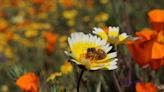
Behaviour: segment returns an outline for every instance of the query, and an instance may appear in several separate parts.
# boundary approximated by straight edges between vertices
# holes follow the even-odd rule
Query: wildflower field
[[[0,0],[0,92],[164,92],[164,0]]]

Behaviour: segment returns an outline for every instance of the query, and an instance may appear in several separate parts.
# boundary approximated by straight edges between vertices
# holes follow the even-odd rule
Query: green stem
[[[85,70],[81,70],[81,72],[78,80],[77,87],[77,92],[79,92],[80,82],[82,78],[83,74]]]
[[[115,71],[113,71],[112,74],[115,84],[117,88],[118,92],[122,92],[121,89],[119,82],[116,76]]]

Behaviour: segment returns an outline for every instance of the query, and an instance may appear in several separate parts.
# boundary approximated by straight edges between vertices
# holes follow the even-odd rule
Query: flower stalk
[[[121,89],[118,79],[117,79],[115,71],[114,72],[113,70],[112,75],[113,78],[118,91],[118,92],[122,92]]]
[[[84,73],[85,70],[82,69],[78,80],[77,87],[77,92],[79,92],[80,82]]]

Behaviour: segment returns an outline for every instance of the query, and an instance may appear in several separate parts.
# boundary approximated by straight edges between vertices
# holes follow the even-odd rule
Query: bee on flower
[[[132,38],[130,36],[125,33],[123,33],[119,34],[119,27],[113,27],[109,26],[108,30],[106,31],[100,28],[98,28],[94,27],[93,30],[94,28],[93,34],[95,34],[101,37],[101,38],[106,40],[111,43],[116,45],[124,43],[127,39]]]
[[[106,40],[102,40],[98,37],[91,34],[85,34],[81,32],[71,33],[71,37],[68,38],[68,42],[71,51],[69,52],[66,51],[65,53],[72,58],[69,60],[72,61],[81,66],[84,66],[85,69],[90,70],[97,70],[99,69],[112,70],[117,68],[117,63],[115,62],[119,59],[116,58],[117,54],[116,52],[108,53],[112,48],[113,47],[108,44],[107,44]]]

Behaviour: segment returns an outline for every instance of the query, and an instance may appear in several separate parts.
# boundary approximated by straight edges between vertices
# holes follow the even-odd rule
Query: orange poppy
[[[26,92],[39,92],[39,80],[37,76],[34,74],[36,73],[30,72],[26,74],[17,79],[16,84],[16,85]]]
[[[151,60],[150,64],[149,62],[151,68],[155,70],[159,69],[159,68],[164,66],[164,58],[160,59],[157,59]]]
[[[51,32],[44,32],[44,37],[48,42],[49,43],[53,44],[54,43],[56,42],[58,36],[59,35]]]
[[[45,1],[43,0],[33,0],[33,3],[36,4],[40,5],[41,4]]]
[[[137,37],[139,37],[139,39],[135,41],[129,41],[127,44],[129,50],[132,55],[133,58],[136,62],[138,64],[142,67],[144,68],[145,67],[149,66],[153,69],[155,70],[160,68],[160,67],[164,66],[164,52],[162,50],[164,49],[164,45],[163,41],[164,33],[163,31],[161,31],[157,33],[157,32],[150,29],[144,29],[139,32],[136,32]]]
[[[136,92],[157,92],[157,88],[153,83],[149,82],[147,83],[137,83],[135,87],[136,88]]]
[[[127,46],[129,50],[132,55],[133,58],[136,62],[137,63],[142,67],[144,67],[148,66],[151,59],[151,51],[155,35],[156,35],[156,32],[149,29],[144,29],[140,32],[136,32],[137,37],[139,37],[139,39],[135,41],[129,41],[127,42]]]
[[[158,30],[156,31],[164,30],[164,10],[162,9],[154,9],[148,12],[149,20],[153,28],[153,29]]]
[[[64,0],[64,6],[67,7],[72,7],[73,5],[73,1],[71,0]]]
[[[47,42],[46,50],[48,55],[52,54],[54,50],[56,41],[57,41],[58,34],[55,34],[51,32],[45,32],[44,35],[44,37],[48,43]]]
[[[93,0],[87,0],[86,4],[87,2],[87,7],[89,8],[93,8],[94,2]]]
[[[142,42],[151,40],[153,37],[154,39],[157,34],[154,30],[147,28],[142,29],[140,32],[138,32],[134,33],[137,34],[135,35],[142,38],[137,41],[141,41]]]
[[[159,32],[157,38],[157,42],[160,42],[158,43],[164,44],[164,30],[163,30]]]
[[[8,29],[9,25],[7,21],[4,19],[0,19],[0,32],[4,32]]]
[[[28,10],[28,12],[30,16],[34,16],[36,14],[37,10],[33,7],[29,7]]]
[[[11,32],[6,32],[5,35],[6,33],[6,38],[8,42],[12,41],[13,39],[14,34]]]
[[[160,68],[160,67],[164,66],[164,51],[163,53],[164,47],[164,31],[160,31],[157,36],[156,40],[153,44],[152,49],[152,56],[151,54],[152,62],[150,64],[151,68],[156,69]]]
[[[55,46],[54,44],[47,44],[46,49],[47,54],[50,55],[54,52]]]

